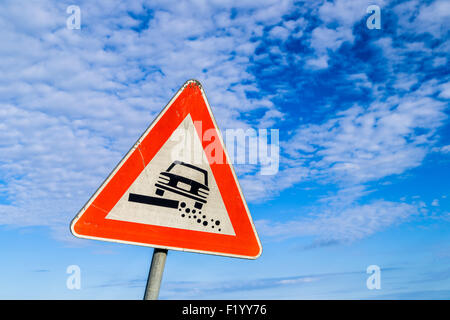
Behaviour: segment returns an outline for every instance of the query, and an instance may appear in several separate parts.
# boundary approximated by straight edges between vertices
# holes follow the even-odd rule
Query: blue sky
[[[448,1],[241,1],[80,1],[75,2],[8,0],[0,2],[0,251],[0,298],[141,299],[153,249],[77,239],[68,232],[71,220],[185,80],[195,78],[202,82],[221,131],[230,128],[279,129],[280,138],[280,170],[276,175],[262,176],[256,165],[235,165],[264,249],[261,257],[254,261],[169,251],[161,293],[163,299],[247,299],[357,299],[378,298],[401,299],[444,299],[450,297],[450,212],[449,29],[450,7]],[[366,267],[377,264],[381,269],[381,290],[367,290]],[[81,8],[81,30],[66,29],[67,7],[73,3]],[[366,28],[367,6],[375,4],[381,7],[381,30]],[[77,264],[81,270],[81,290],[68,290],[66,267]]]

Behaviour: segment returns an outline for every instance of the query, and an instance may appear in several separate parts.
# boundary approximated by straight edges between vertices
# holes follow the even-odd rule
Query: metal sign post
[[[161,249],[155,248],[153,254],[152,260],[147,281],[146,288],[144,296],[144,300],[157,300],[159,293],[167,255],[168,251],[167,249]]]

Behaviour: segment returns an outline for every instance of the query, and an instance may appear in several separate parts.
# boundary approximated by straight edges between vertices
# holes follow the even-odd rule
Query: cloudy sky
[[[263,245],[263,256],[254,261],[169,251],[161,293],[162,299],[233,298],[297,299],[302,298],[360,299],[371,298],[448,298],[450,294],[450,140],[449,99],[450,5],[448,1],[281,1],[277,0],[203,1],[98,1],[4,0],[0,4],[0,178],[0,298],[100,298],[141,299],[153,249],[76,239],[69,232],[70,221],[185,81],[194,78],[202,83],[221,131],[231,128],[278,129],[280,141],[280,168],[276,175],[261,175],[258,165],[236,165],[236,170]],[[66,267],[78,264],[82,274],[80,290],[68,290]],[[381,269],[381,290],[367,290],[367,266],[378,265]],[[67,29],[68,5],[78,5],[81,10],[81,30]],[[375,4],[381,8],[381,29],[367,28],[367,6]]]

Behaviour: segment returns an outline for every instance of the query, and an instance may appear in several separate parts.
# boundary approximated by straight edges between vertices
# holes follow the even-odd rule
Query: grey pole
[[[160,287],[164,269],[166,259],[168,251],[167,249],[161,249],[155,248],[154,250],[151,264],[149,274],[147,281],[146,288],[144,296],[144,300],[157,300],[158,298]]]

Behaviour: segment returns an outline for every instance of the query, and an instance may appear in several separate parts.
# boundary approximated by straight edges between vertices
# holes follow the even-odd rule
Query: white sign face
[[[128,189],[106,217],[108,219],[198,231],[228,235],[235,235],[235,233],[214,177],[203,150],[201,141],[194,126],[191,116],[188,115]]]

